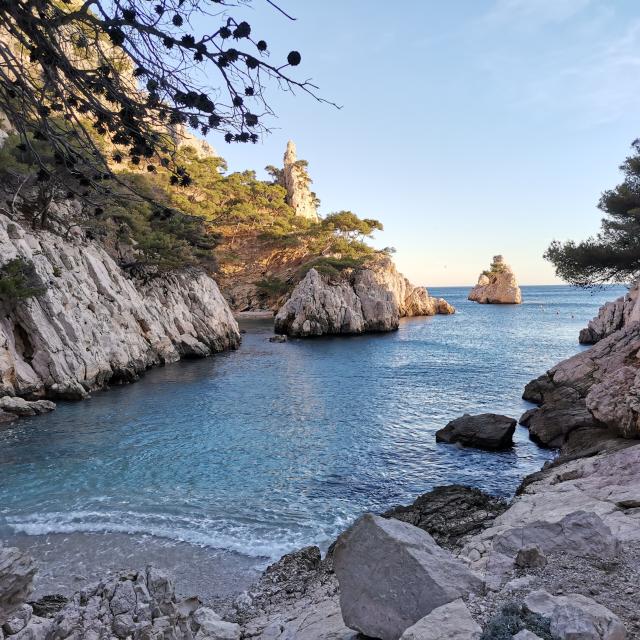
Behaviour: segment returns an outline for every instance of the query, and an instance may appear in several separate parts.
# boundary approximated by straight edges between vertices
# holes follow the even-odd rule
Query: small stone
[[[534,545],[520,549],[517,553],[515,563],[517,567],[525,569],[528,568],[542,568],[547,565],[547,560],[539,546]]]
[[[285,335],[276,335],[269,337],[269,342],[276,343],[283,343],[287,341],[287,336]]]

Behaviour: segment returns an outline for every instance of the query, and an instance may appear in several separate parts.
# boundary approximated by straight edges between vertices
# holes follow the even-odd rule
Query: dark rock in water
[[[7,424],[16,420],[18,416],[15,414],[7,412],[1,409],[0,410],[0,424]]]
[[[436,442],[459,443],[466,446],[490,450],[499,450],[509,448],[513,443],[512,437],[517,423],[517,420],[501,415],[489,413],[472,416],[467,414],[450,422],[442,429],[436,432]]]
[[[495,519],[507,509],[507,502],[474,488],[461,485],[440,486],[418,497],[410,506],[396,506],[380,515],[386,518],[394,518],[421,528],[430,534],[438,544],[446,548],[462,547],[466,536],[477,534],[491,525]]]
[[[527,410],[524,414],[523,412],[522,416],[518,419],[519,424],[528,428],[529,422],[531,419],[539,409],[538,407]]]
[[[29,602],[27,603],[32,607],[34,615],[43,618],[52,618],[69,602],[69,598],[60,594],[53,594],[44,596],[38,600]]]
[[[287,336],[285,335],[276,335],[269,337],[269,342],[276,343],[283,343],[287,341]]]

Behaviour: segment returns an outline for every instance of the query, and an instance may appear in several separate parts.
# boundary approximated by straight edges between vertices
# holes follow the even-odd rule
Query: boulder
[[[512,640],[543,640],[539,636],[530,631],[526,629],[523,629],[516,634],[512,636]]]
[[[451,421],[443,428],[436,432],[436,442],[457,443],[467,446],[489,450],[501,450],[511,447],[513,443],[513,436],[517,422],[516,420],[502,415],[488,413],[471,416],[467,414]]]
[[[482,634],[482,630],[472,617],[463,601],[459,599],[435,609],[426,616],[404,631],[400,640],[441,640],[445,638],[449,640],[478,640]]]
[[[411,505],[395,507],[383,513],[381,517],[392,518],[417,526],[431,535],[439,545],[449,549],[461,545],[463,538],[480,532],[490,526],[496,518],[508,508],[505,501],[474,488],[461,485],[440,486],[418,497]]]
[[[338,538],[334,550],[334,567],[340,586],[340,604],[344,621],[347,626],[366,635],[384,640],[397,640],[406,629],[438,607],[453,601],[473,591],[480,591],[483,586],[482,580],[463,563],[438,546],[428,533],[409,524],[366,513]]]
[[[51,634],[53,626],[52,621],[47,619],[35,616],[31,616],[30,620],[24,628],[14,635],[6,636],[6,640],[52,640],[52,636]]]
[[[516,554],[515,565],[519,568],[525,569],[536,568],[543,568],[547,563],[547,559],[538,545],[533,545],[520,548]]]
[[[221,617],[212,610],[205,607],[200,607],[193,615],[193,621],[199,627],[194,640],[240,640],[241,634],[240,626],[234,623],[223,621]]]
[[[18,416],[14,414],[0,409],[0,425],[3,424],[8,424],[16,420]]]
[[[522,300],[521,292],[511,267],[505,263],[504,258],[500,255],[495,255],[490,270],[482,272],[479,277],[477,285],[473,288],[469,294],[468,299],[483,304],[520,304]]]
[[[4,412],[12,413],[17,416],[31,416],[43,414],[54,410],[56,407],[55,403],[47,400],[28,401],[20,397],[3,396],[0,400],[0,409]]]
[[[625,628],[617,616],[605,607],[599,604],[592,599],[578,594],[572,594],[565,596],[553,596],[543,590],[530,593],[525,600],[525,605],[528,610],[550,620],[550,629],[553,636],[563,640],[625,640],[626,636]]]
[[[33,588],[33,580],[36,572],[36,568],[31,558],[16,548],[6,548],[0,546],[0,625],[4,624],[12,615],[26,600]]]
[[[273,335],[275,336],[270,336],[268,340],[273,343],[283,343],[287,341],[287,339],[286,335]]]
[[[372,260],[363,267],[343,270],[339,275],[324,275],[314,268],[310,269],[305,276],[296,286],[288,299],[275,316],[275,332],[292,336],[305,337],[333,334],[357,334],[367,332],[384,332],[398,329],[400,317],[420,315],[448,314],[456,311],[446,301],[431,297],[423,287],[414,287],[398,272],[390,258],[383,256]]]

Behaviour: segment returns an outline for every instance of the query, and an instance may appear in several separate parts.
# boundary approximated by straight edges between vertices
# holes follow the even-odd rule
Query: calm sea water
[[[466,302],[467,288],[431,289],[457,306],[457,315],[405,320],[397,333],[270,344],[271,322],[244,322],[247,332],[240,350],[205,360],[179,363],[149,372],[140,383],[95,394],[89,401],[60,404],[54,414],[20,421],[0,432],[0,537],[16,533],[123,532],[145,534],[258,556],[274,557],[307,543],[327,543],[359,513],[411,501],[419,494],[441,484],[464,483],[509,497],[524,474],[538,469],[551,454],[528,441],[526,430],[519,426],[513,451],[489,453],[436,444],[433,432],[461,414],[491,411],[518,417],[528,406],[520,398],[525,383],[580,349],[576,335],[603,302],[623,294],[622,287],[592,293],[565,287],[525,287],[523,306],[487,306]]]

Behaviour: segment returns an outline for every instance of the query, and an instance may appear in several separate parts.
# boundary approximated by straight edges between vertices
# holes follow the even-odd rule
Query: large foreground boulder
[[[33,588],[33,581],[36,571],[36,567],[31,558],[16,548],[0,547],[0,628],[10,617],[26,600]]]
[[[571,594],[567,596],[553,596],[543,590],[539,590],[528,595],[525,600],[525,605],[528,610],[550,620],[550,629],[553,636],[562,640],[626,640],[626,630],[618,617],[605,607],[599,604],[592,599],[579,594]]]
[[[304,337],[334,334],[357,334],[367,332],[384,332],[398,329],[400,317],[454,313],[455,309],[444,300],[431,297],[423,287],[414,287],[396,269],[392,261],[386,256],[374,260],[363,267],[345,270],[339,275],[322,274],[314,268],[310,269],[278,312],[275,319],[275,333]]]
[[[334,567],[340,586],[340,604],[344,621],[347,626],[371,637],[386,640],[397,640],[406,629],[437,608],[474,591],[478,593],[483,587],[482,580],[463,563],[438,546],[429,534],[409,524],[366,513],[338,538],[334,551]]]
[[[457,443],[466,446],[490,450],[501,450],[511,447],[513,443],[513,436],[517,422],[516,420],[499,414],[487,413],[473,416],[466,414],[450,422],[443,428],[436,432],[436,442]]]
[[[522,301],[522,295],[514,274],[509,265],[505,263],[503,256],[497,254],[493,259],[490,269],[482,272],[476,285],[469,294],[468,299],[483,304],[520,304]]]

